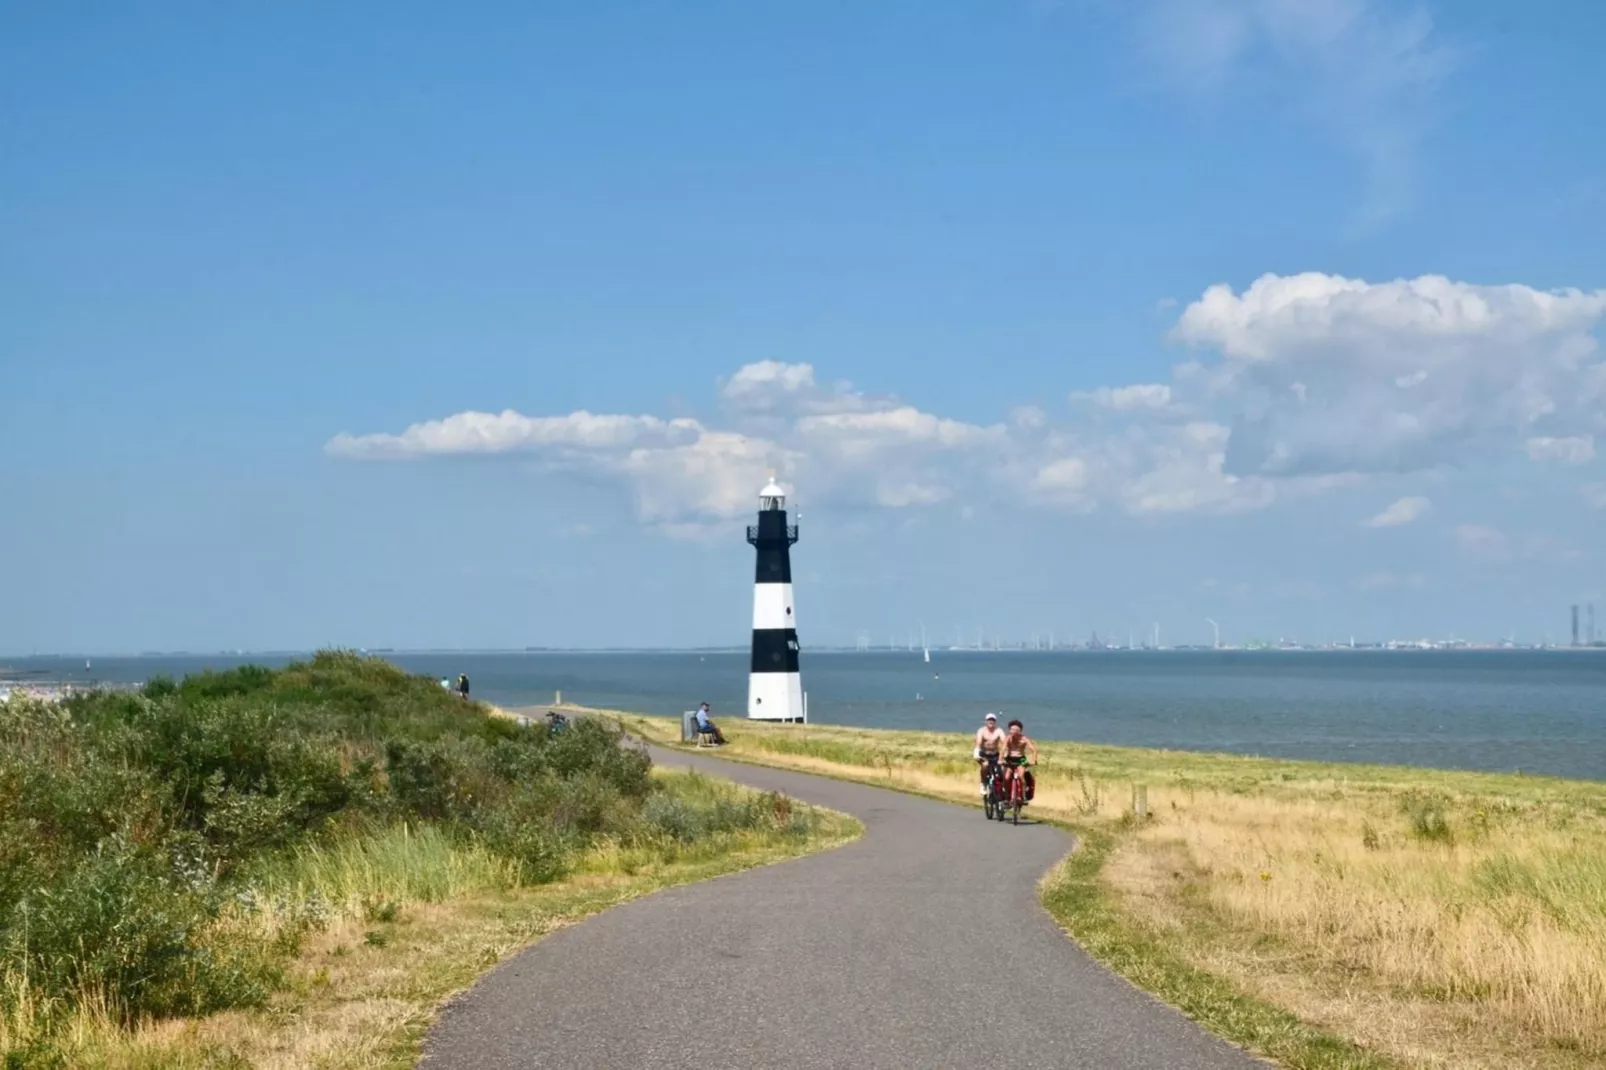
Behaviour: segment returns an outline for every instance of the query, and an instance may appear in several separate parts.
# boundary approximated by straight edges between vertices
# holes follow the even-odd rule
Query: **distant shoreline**
[[[1606,653],[1606,640],[1590,645],[1532,645],[1466,644],[1423,646],[1416,645],[1236,646],[1183,645],[1158,648],[1099,647],[1011,648],[986,649],[946,647],[931,647],[934,655],[1035,655],[1140,654],[1157,655],[1210,653],[1229,654],[1345,654],[1386,653],[1391,654],[1524,653]],[[620,647],[534,648],[350,648],[356,653],[381,657],[456,656],[562,656],[622,654],[663,655],[747,655],[751,649],[746,646],[680,648],[676,647]],[[32,662],[96,659],[122,661],[275,658],[309,658],[319,651],[307,650],[149,651],[134,653],[98,652],[61,652],[0,655],[0,681],[9,681],[40,670],[22,670],[17,665]],[[919,654],[915,649],[879,647],[863,650],[852,647],[820,646],[804,648],[807,654]]]

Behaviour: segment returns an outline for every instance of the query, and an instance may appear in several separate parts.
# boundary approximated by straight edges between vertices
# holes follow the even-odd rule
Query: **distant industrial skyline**
[[[884,641],[874,641],[865,629],[848,641],[833,636],[813,644],[801,644],[805,659],[809,651],[919,654],[924,650],[945,654],[1045,652],[1136,651],[1140,652],[1386,650],[1606,649],[1606,639],[1595,632],[1590,603],[1571,608],[1583,611],[1579,632],[1563,639],[1540,636],[1477,637],[1462,634],[1377,636],[1354,634],[1325,639],[1300,638],[1285,634],[1257,635],[1236,639],[1226,634],[1203,642],[1162,643],[1159,638],[1165,631],[1154,621],[1146,635],[1138,629],[1091,629],[1079,637],[1072,631],[1046,630],[1015,635],[978,629],[964,642],[920,641],[918,632],[887,635]],[[255,649],[71,650],[0,652],[0,664],[33,658],[294,656],[333,646],[373,654],[462,653],[579,653],[614,651],[717,652],[739,653],[750,649],[749,643],[734,640],[730,643],[691,645],[606,645],[584,646],[495,644],[482,646],[365,646],[348,643],[331,643],[318,646]]]

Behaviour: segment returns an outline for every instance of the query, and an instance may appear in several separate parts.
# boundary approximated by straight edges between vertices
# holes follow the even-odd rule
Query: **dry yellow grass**
[[[1573,1067],[1606,1065],[1606,794],[1601,785],[1546,778],[1286,761],[1043,742],[1036,811],[1118,837],[1100,877],[1126,915],[1190,964],[1400,1065],[1443,1067]],[[976,778],[968,739],[956,735],[732,722],[725,754],[975,802]],[[629,716],[626,722],[659,741],[673,740],[678,724]],[[1137,821],[1130,814],[1133,784],[1145,785],[1151,817]]]

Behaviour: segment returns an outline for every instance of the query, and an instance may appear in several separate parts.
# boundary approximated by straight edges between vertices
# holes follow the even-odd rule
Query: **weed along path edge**
[[[1068,835],[1052,825],[991,823],[973,809],[844,781],[653,747],[654,761],[695,769],[853,815],[866,826],[861,839],[827,852],[675,889],[625,904],[548,937],[499,966],[445,1009],[426,1040],[426,1068],[736,1068],[1083,1067],[1111,1070],[1265,1067],[1107,971],[1063,935],[1037,901],[1036,883],[1073,845]]]

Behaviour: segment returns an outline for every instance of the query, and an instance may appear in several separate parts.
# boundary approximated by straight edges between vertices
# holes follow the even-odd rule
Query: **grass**
[[[1574,1068],[1606,1063],[1606,795],[1597,784],[1548,778],[1310,762],[1044,742],[1035,811],[1078,831],[1082,848],[1044,880],[1043,900],[1062,925],[1100,959],[1220,1034],[1290,1066],[1330,1068],[1409,1067]],[[738,722],[727,724],[727,757],[818,772],[975,804],[976,777],[967,736]],[[675,742],[679,725],[668,719],[620,715],[630,729],[659,742]],[[1146,788],[1149,817],[1132,816],[1132,788]]]
[[[560,926],[649,892],[835,846],[858,835],[861,826],[849,818],[689,773],[654,772],[662,797],[684,815],[703,816],[705,827],[689,838],[681,828],[646,838],[600,838],[574,861],[571,874],[561,881],[533,886],[521,883],[517,867],[478,847],[456,843],[436,829],[390,828],[370,836],[294,852],[256,875],[234,921],[274,932],[310,911],[318,917],[287,969],[286,984],[263,1008],[124,1025],[103,1003],[80,1002],[66,1021],[53,1023],[47,1051],[34,1044],[42,1015],[29,1013],[30,997],[24,979],[8,974],[10,1014],[0,1021],[0,1053],[8,1053],[5,1067],[53,1066],[103,1070],[222,1070],[226,1068],[380,1070],[412,1066],[437,1006],[493,965]],[[719,816],[757,807],[769,820],[744,827],[715,828]]]
[[[0,1067],[378,1067],[407,1063],[437,1000],[510,951],[564,920],[669,883],[796,854],[841,839],[853,826],[774,794],[745,792],[701,778],[665,775],[613,725],[592,718],[559,731],[519,724],[377,659],[325,652],[277,671],[254,666],[174,680],[153,679],[137,694],[95,693],[52,704],[20,697],[0,704],[0,1028]]]

